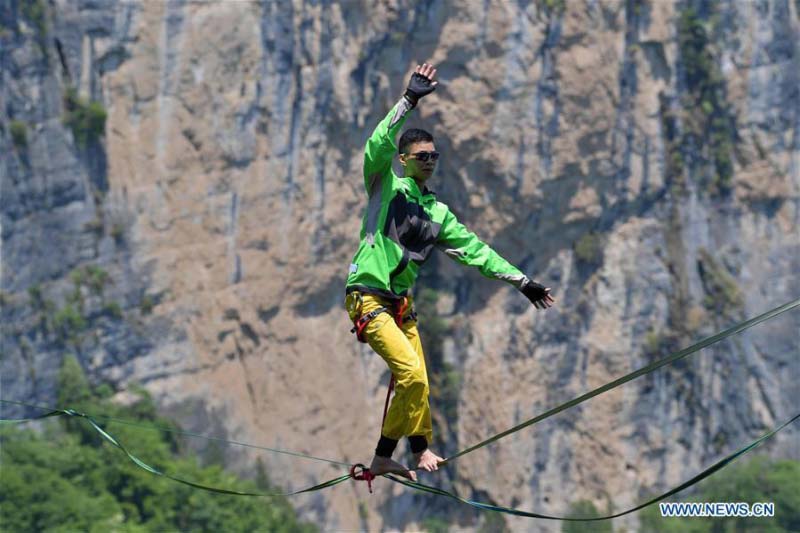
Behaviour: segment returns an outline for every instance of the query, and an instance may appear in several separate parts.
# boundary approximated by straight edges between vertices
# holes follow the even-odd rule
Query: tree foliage
[[[89,101],[79,96],[76,89],[71,87],[66,90],[64,97],[65,114],[63,120],[65,124],[72,130],[77,145],[82,149],[98,141],[104,135],[107,112],[100,102]]]
[[[718,65],[711,30],[694,7],[689,7],[681,11],[677,24],[678,40],[687,92],[684,104],[689,135],[692,139],[685,139],[689,144],[699,146],[705,159],[713,165],[714,171],[710,181],[706,184],[709,192],[715,195],[727,194],[731,190],[734,170],[732,156],[737,139],[735,113],[726,96],[726,81]]]
[[[27,127],[24,122],[17,120],[11,120],[9,128],[13,143],[18,149],[22,149],[26,148],[28,144],[27,131]]]
[[[591,531],[597,533],[612,533],[613,530],[610,519],[605,521],[589,522],[576,522],[566,521],[562,523],[562,533],[581,533],[587,531]],[[571,518],[596,518],[601,516],[601,514],[593,503],[588,500],[579,500],[570,505],[567,516]]]
[[[702,502],[744,502],[749,504],[774,502],[775,517],[697,517],[691,518],[661,517],[658,504],[652,505],[640,513],[641,531],[657,531],[667,533],[730,533],[742,531],[757,531],[763,533],[775,533],[789,531],[800,531],[800,461],[786,460],[775,460],[762,456],[754,456],[749,461],[734,463],[701,483],[696,494],[681,501]]]
[[[121,451],[102,440],[86,420],[71,418],[43,422],[39,431],[11,426],[1,428],[0,458],[3,467],[0,509],[3,531],[120,531],[133,532],[156,531],[315,531],[312,525],[300,523],[286,498],[262,498],[225,495],[196,489],[147,472],[132,464]],[[262,465],[258,483],[240,479],[217,466],[201,466],[196,456],[182,449],[173,434],[112,422],[102,424],[137,457],[160,470],[201,484],[244,491],[279,492],[267,484]],[[126,408],[105,400],[111,393],[108,387],[92,389],[75,358],[67,357],[59,375],[59,405],[141,422],[148,425],[177,428],[173,423],[158,416],[153,402],[145,392],[139,391],[139,400]]]

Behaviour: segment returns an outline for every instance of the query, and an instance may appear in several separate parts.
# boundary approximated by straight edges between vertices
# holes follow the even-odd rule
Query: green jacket
[[[412,106],[402,98],[379,124],[367,142],[365,150],[364,176],[368,202],[362,225],[360,245],[352,261],[346,285],[346,292],[356,290],[393,299],[405,296],[416,280],[420,266],[427,260],[434,247],[463,264],[477,267],[484,276],[509,282],[519,290],[527,279],[525,275],[479,239],[457,220],[446,204],[437,200],[435,194],[426,188],[421,192],[413,178],[399,178],[392,170],[392,160],[398,149],[394,140]]]

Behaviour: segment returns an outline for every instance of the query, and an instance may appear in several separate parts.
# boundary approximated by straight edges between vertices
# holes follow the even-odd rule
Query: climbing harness
[[[360,316],[355,321],[350,333],[355,333],[359,342],[368,343],[363,333],[369,323],[382,313],[387,312],[392,315],[397,326],[402,329],[403,324],[417,319],[417,314],[413,308],[408,297],[403,297],[393,303],[392,307],[383,306]],[[350,474],[353,479],[367,481],[369,492],[372,493],[372,480],[376,478],[365,465],[358,464],[351,467]],[[391,375],[384,406],[381,428],[384,424],[388,413],[389,402],[395,386],[395,376]],[[355,298],[354,306],[354,312],[359,314],[363,304],[361,293],[354,292],[350,294]],[[360,474],[356,474],[356,467],[360,468]]]
[[[369,323],[383,312],[390,312],[394,318],[396,324],[399,328],[406,322],[417,320],[417,314],[413,308],[406,314],[410,306],[409,300],[406,296],[395,302],[391,308],[385,306],[376,309],[366,314],[359,316],[354,322],[354,326],[349,332],[355,333],[359,341],[363,343],[368,343],[364,335],[364,331]],[[353,293],[357,299],[357,309],[360,310],[363,302],[360,293]]]
[[[363,334],[366,327],[372,320],[382,313],[389,310],[385,307],[381,307],[361,316],[355,321],[354,326],[351,330],[351,333],[355,333],[359,341],[363,343],[367,343],[367,341]]]

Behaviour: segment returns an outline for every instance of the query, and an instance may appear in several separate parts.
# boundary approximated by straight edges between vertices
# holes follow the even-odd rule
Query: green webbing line
[[[723,339],[783,313],[800,305],[799,298],[756,317],[738,324],[724,331],[644,367],[565,403],[482,442],[455,454],[441,463],[446,463],[535,423],[547,418],[674,361],[683,358]],[[418,490],[452,498],[478,508],[528,517],[556,520],[587,521],[603,520],[618,517],[633,512],[678,492],[702,480],[753,448],[798,418],[799,414],[760,438],[748,446],[725,458],[678,487],[630,510],[604,517],[584,519],[548,516],[469,500],[438,488],[398,478],[390,474],[384,475],[394,481]],[[250,493],[214,488],[188,481],[163,473],[148,465],[133,455],[113,437],[98,426],[92,418],[85,414],[69,409],[65,410],[54,410],[39,417],[15,420],[0,420],[0,423],[15,423],[55,416],[67,415],[86,418],[95,429],[107,440],[120,449],[138,466],[150,472],[199,489],[228,494],[247,496],[288,496],[318,490],[329,487],[350,479],[350,475],[344,475],[307,489],[283,494]],[[0,400],[0,402],[22,405],[30,405],[19,402]],[[294,453],[275,450],[270,450],[282,453]],[[132,425],[140,425],[132,422],[124,421]],[[200,435],[193,435],[204,438],[210,438]],[[189,432],[181,432],[191,436]]]
[[[149,472],[195,488],[218,493],[242,496],[256,496],[265,497],[290,496],[320,490],[343,482],[351,478],[349,473],[308,488],[288,493],[265,493],[245,492],[219,488],[203,485],[167,474],[149,465],[131,453],[115,438],[101,427],[89,416],[71,409],[55,410],[41,416],[32,418],[12,420],[2,420],[3,423],[17,423],[57,416],[72,416],[86,419],[103,438],[124,452],[132,462],[141,468]]]
[[[475,445],[456,453],[443,461],[440,465],[446,464],[466,454],[485,446],[506,436],[543,420],[641,376],[694,353],[705,347],[718,342],[728,337],[781,314],[800,305],[800,297],[791,302],[784,304],[756,317],[740,323],[722,332],[707,338],[689,347],[679,351],[582,395],[487,439]]]
[[[17,419],[0,419],[0,425],[7,424],[14,424],[26,422],[33,421],[55,416],[60,416],[64,415],[64,412],[60,410],[52,410],[51,412],[31,418]],[[9,401],[6,403],[19,403]],[[7,402],[4,400],[0,400],[0,402]]]
[[[251,444],[209,436],[182,430],[178,430],[162,426],[143,424],[128,420],[113,417],[105,415],[98,415],[89,413],[88,416],[94,419],[102,419],[149,430],[166,432],[220,442],[292,456],[350,467],[349,463],[322,458],[300,453],[277,449]],[[0,403],[5,403],[46,410],[53,410],[53,413],[60,413],[61,409],[36,405],[17,401],[6,400],[0,399]],[[36,420],[37,418],[32,419],[0,420],[0,423],[13,422],[22,422],[30,420]]]
[[[391,474],[385,475],[391,480],[421,491],[454,499],[480,509],[505,513],[524,517],[566,521],[595,521],[613,519],[637,511],[677,493],[695,484],[719,470],[749,451],[756,447],[782,429],[800,417],[800,413],[776,428],[765,434],[755,441],[736,452],[724,458],[694,477],[680,485],[646,502],[635,507],[616,514],[601,517],[589,518],[576,518],[551,516],[470,500],[444,490],[404,479]]]

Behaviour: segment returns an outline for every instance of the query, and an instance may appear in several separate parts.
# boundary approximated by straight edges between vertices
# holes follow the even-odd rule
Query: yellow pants
[[[403,323],[402,328],[397,326],[394,319],[391,302],[378,296],[354,292],[350,292],[345,299],[345,306],[352,322],[363,315],[381,307],[389,307],[389,312],[381,313],[368,323],[364,331],[364,335],[372,349],[384,359],[395,378],[395,393],[388,410],[382,429],[382,436],[399,441],[403,436],[424,436],[429,445],[432,441],[432,426],[429,402],[429,386],[424,355],[417,328],[416,319]],[[409,311],[413,302],[409,301]]]

